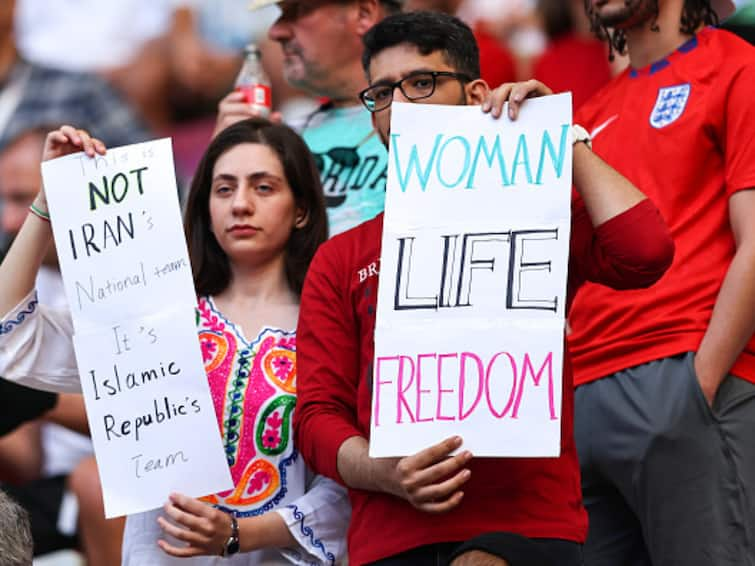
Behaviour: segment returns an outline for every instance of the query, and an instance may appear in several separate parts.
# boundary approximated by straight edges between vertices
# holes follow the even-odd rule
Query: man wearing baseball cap
[[[339,233],[375,216],[383,210],[387,169],[387,152],[374,132],[369,112],[362,107],[357,94],[368,85],[361,66],[362,37],[373,25],[388,15],[401,10],[403,0],[253,0],[251,9],[270,9],[276,4],[281,14],[269,31],[269,38],[279,43],[283,51],[283,76],[291,85],[326,101],[300,124],[292,124],[302,135],[313,154],[320,170],[328,211],[331,235]],[[218,129],[255,114],[251,106],[243,102],[243,95],[231,93],[220,102]]]
[[[621,293],[590,283],[582,287],[570,312],[570,340],[575,379],[575,434],[581,464],[584,499],[591,523],[584,556],[586,566],[622,565],[682,565],[751,566],[755,564],[755,221],[755,107],[752,100],[755,81],[755,48],[729,33],[710,26],[733,11],[731,1],[685,0],[588,0],[587,7],[594,28],[610,41],[612,50],[628,54],[631,66],[578,110],[575,120],[592,132],[593,151],[645,192],[663,214],[677,245],[672,267],[652,288]]]

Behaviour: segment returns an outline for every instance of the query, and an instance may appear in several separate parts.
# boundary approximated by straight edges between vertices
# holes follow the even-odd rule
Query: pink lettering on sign
[[[464,420],[472,413],[479,402],[482,394],[483,364],[481,359],[475,354],[469,352],[465,352],[461,354],[459,382],[459,420]],[[466,382],[466,369],[467,367],[466,360],[470,359],[475,362],[477,370],[477,377],[478,381],[477,394],[474,401],[465,413],[464,408],[464,394]]]
[[[399,356],[398,390],[397,401],[397,423],[402,423],[402,407],[405,407],[409,414],[410,422],[416,422],[415,416],[412,412],[411,407],[405,396],[412,385],[414,381],[414,373],[415,367],[414,360],[408,356]],[[405,362],[408,362],[410,367],[410,372],[407,385],[404,387],[404,372]]]
[[[547,415],[550,420],[557,420],[558,412],[555,403],[555,388],[552,351],[545,354],[541,360],[534,360],[530,352],[517,355],[502,350],[486,360],[473,352],[449,353],[424,353],[413,356],[400,355],[377,357],[376,364],[375,394],[373,419],[376,427],[380,426],[386,399],[395,408],[394,424],[408,424],[438,421],[463,421],[484,411],[494,419],[518,419],[526,391],[547,386]],[[434,399],[435,410],[429,409]]]
[[[508,412],[513,402],[516,389],[517,367],[513,356],[507,352],[499,352],[493,356],[488,364],[486,373],[485,390],[487,403],[491,414],[499,419],[504,418]],[[493,367],[498,358],[505,356],[508,360],[510,365],[512,382],[510,394],[506,404],[500,413],[495,410],[490,392],[490,383]],[[518,398],[521,399],[521,394]],[[503,368],[501,371],[505,371]]]
[[[442,375],[443,360],[449,358],[455,359],[458,358],[458,353],[451,353],[449,354],[439,354],[437,358],[438,359],[437,368],[437,390],[436,415],[435,419],[442,421],[451,421],[456,420],[454,416],[441,415],[443,399],[443,395],[447,393],[454,393],[455,389],[447,389],[443,388]]]

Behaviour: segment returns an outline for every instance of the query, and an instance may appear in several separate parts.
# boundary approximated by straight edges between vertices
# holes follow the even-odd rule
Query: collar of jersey
[[[697,34],[695,35],[679,47],[671,54],[641,69],[630,69],[629,74],[630,78],[636,78],[642,76],[652,75],[669,66],[674,59],[695,49],[699,43]]]

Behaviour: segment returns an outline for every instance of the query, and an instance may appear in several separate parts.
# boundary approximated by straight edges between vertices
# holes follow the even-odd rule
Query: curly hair
[[[718,17],[713,9],[709,0],[685,0],[680,22],[680,32],[690,35],[694,34],[701,25],[719,25]],[[591,24],[591,29],[600,39],[609,41],[609,60],[614,61],[614,52],[624,55],[626,51],[626,36],[624,30],[618,29],[610,29],[602,24],[596,12],[593,8],[591,0],[584,0],[585,8]],[[658,0],[648,0],[651,4],[651,30],[660,31],[657,23],[658,11]],[[625,0],[627,6],[632,0]]]

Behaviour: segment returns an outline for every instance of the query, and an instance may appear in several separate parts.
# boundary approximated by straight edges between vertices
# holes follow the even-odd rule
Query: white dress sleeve
[[[14,308],[0,319],[0,373],[4,378],[32,388],[56,392],[81,393],[81,386],[72,342],[73,328],[69,312],[50,308],[38,302],[36,291],[32,291]]]
[[[329,478],[317,475],[313,479],[306,493],[288,505],[275,509],[282,517],[293,536],[299,544],[299,548],[291,549],[281,549],[281,554],[293,564],[302,565],[332,566],[346,563],[347,545],[346,535],[351,515],[351,508],[346,489]]]

